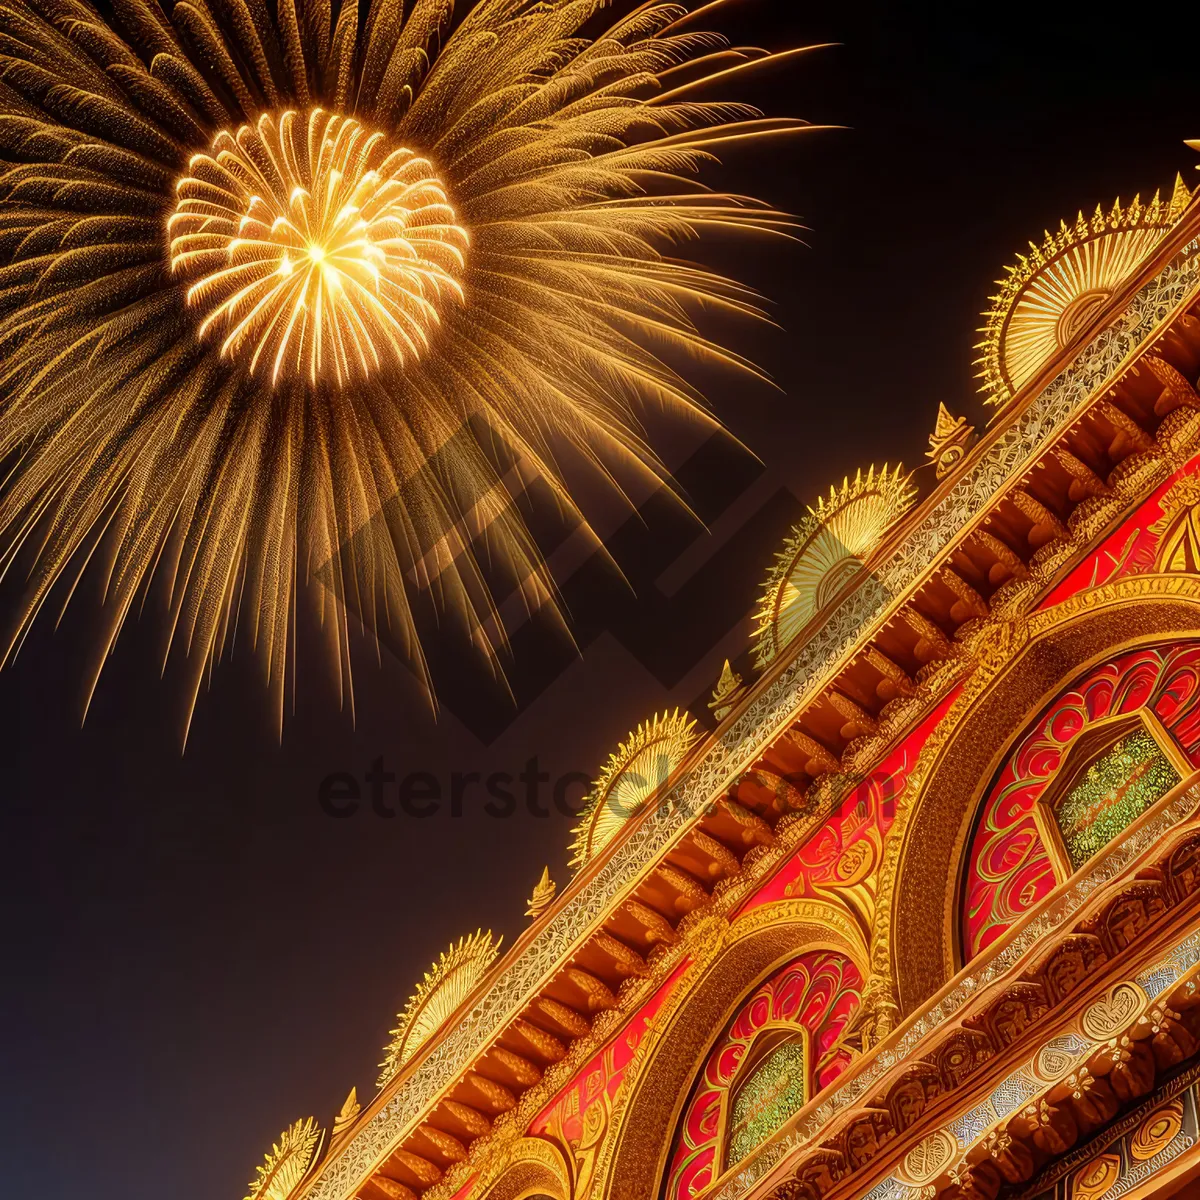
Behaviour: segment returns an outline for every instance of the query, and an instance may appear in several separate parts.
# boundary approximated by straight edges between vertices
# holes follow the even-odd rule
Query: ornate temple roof
[[[940,408],[930,453],[937,483],[914,506],[915,486],[901,467],[862,471],[820,499],[790,536],[773,569],[758,613],[755,678],[745,682],[726,664],[712,706],[720,724],[701,740],[685,712],[655,717],[614,751],[574,834],[575,877],[557,896],[542,887],[530,927],[502,960],[482,933],[451,948],[413,996],[390,1050],[380,1090],[308,1177],[302,1193],[321,1200],[348,1200],[369,1181],[392,1200],[453,1195],[485,1159],[493,1132],[520,1127],[679,963],[707,919],[732,909],[811,828],[848,783],[929,713],[969,664],[997,653],[1005,614],[1017,609],[1167,468],[1200,441],[1200,400],[1171,361],[1179,328],[1191,339],[1178,353],[1200,354],[1200,319],[1180,315],[1200,294],[1200,209],[1178,184],[1169,202],[1157,197],[1078,220],[1035,246],[1010,270],[984,328],[983,388],[1003,408],[977,441],[965,423]],[[922,1041],[940,1024],[918,1003],[896,1037]],[[720,1196],[736,1198],[775,1169],[771,1160]],[[884,1077],[879,1056],[864,1058],[856,1078]],[[824,1122],[809,1116],[815,1146]]]

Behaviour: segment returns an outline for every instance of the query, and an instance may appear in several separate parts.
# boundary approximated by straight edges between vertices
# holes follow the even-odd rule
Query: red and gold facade
[[[411,1004],[375,1098],[360,1106],[352,1095],[318,1149],[309,1127],[293,1127],[265,1173],[293,1161],[288,1186],[257,1193],[314,1200],[858,1200],[1094,1200],[1174,1195],[1200,1168],[1200,204],[1180,185],[1171,199],[1114,208],[1060,229],[1010,273],[989,319],[981,367],[996,417],[980,435],[942,410],[932,442],[937,481],[917,503],[908,477],[892,468],[869,472],[822,500],[782,552],[761,611],[753,679],[722,674],[714,731],[700,738],[680,714],[646,723],[629,742],[640,786],[621,792],[623,761],[611,762],[577,846],[577,875],[556,895],[544,879],[525,935],[500,959],[486,937],[458,944]],[[653,738],[664,738],[659,779],[644,764]]]

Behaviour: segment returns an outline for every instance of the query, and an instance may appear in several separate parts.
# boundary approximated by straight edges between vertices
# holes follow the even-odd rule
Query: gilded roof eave
[[[1012,400],[958,468],[900,523],[843,595],[790,644],[716,730],[692,752],[667,784],[667,804],[648,805],[563,891],[542,920],[528,930],[486,976],[453,1022],[427,1044],[377,1097],[306,1184],[303,1194],[322,1200],[348,1200],[376,1166],[419,1123],[438,1098],[611,910],[699,819],[708,800],[722,792],[794,718],[806,703],[936,568],[946,547],[975,527],[993,501],[1133,357],[1151,345],[1159,328],[1200,290],[1200,270],[1194,260],[1200,205],[1196,200],[1138,273],[1098,314],[1076,344],[1063,350]]]

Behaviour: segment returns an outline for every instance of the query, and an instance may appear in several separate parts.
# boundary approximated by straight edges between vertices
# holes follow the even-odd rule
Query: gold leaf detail
[[[573,831],[571,866],[578,869],[592,859],[663,784],[680,765],[696,739],[695,721],[677,708],[673,713],[664,712],[643,723],[612,753],[592,788],[580,819]]]
[[[740,675],[732,669],[730,660],[726,659],[718,682],[712,694],[708,707],[718,721],[723,720],[733,708],[736,696],[743,683]]]
[[[553,901],[557,890],[557,886],[550,876],[548,866],[545,866],[527,904],[526,915],[536,920],[543,914]]]
[[[382,1088],[395,1076],[404,1064],[442,1025],[455,1012],[495,960],[502,939],[494,939],[490,930],[461,938],[448,948],[432,966],[398,1017],[398,1026],[391,1033],[377,1085]]]
[[[885,464],[880,470],[872,466],[865,475],[860,469],[852,483],[847,476],[840,488],[831,488],[792,530],[767,577],[757,613],[755,657],[756,665],[763,668],[819,614],[863,567],[863,561],[880,542],[888,529],[911,507],[917,492],[901,464],[892,469]]]
[[[1073,226],[1063,223],[1055,234],[1047,232],[1040,246],[1031,243],[1031,255],[1017,255],[1017,265],[1008,267],[986,316],[982,342],[978,343],[981,389],[990,405],[1006,404],[1058,350],[1071,345],[1175,222],[1190,198],[1190,191],[1177,179],[1171,201],[1164,204],[1158,195],[1146,206],[1137,197],[1126,207],[1118,200],[1107,216],[1098,211],[1090,222],[1080,214]]]
[[[299,1188],[313,1162],[323,1132],[312,1117],[302,1120],[298,1120],[285,1130],[266,1156],[263,1164],[258,1167],[255,1178],[251,1181],[245,1200],[288,1200]]]
[[[1105,1040],[1126,1029],[1146,1008],[1148,1001],[1145,993],[1138,985],[1131,982],[1122,982],[1113,987],[1105,996],[1091,1005],[1084,1013],[1081,1019],[1081,1026],[1085,1034],[1094,1040]]]
[[[361,1110],[361,1104],[358,1102],[356,1088],[352,1088],[335,1119],[332,1130],[332,1136],[335,1141],[348,1130]]]

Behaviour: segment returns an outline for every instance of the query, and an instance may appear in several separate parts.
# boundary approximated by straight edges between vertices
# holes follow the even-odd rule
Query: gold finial
[[[936,475],[939,480],[949,473],[963,457],[976,440],[974,428],[963,416],[955,417],[946,407],[944,403],[940,403],[934,431],[929,438],[930,448],[925,455],[935,465]]]
[[[526,915],[535,920],[539,918],[551,904],[556,893],[557,886],[550,876],[548,866],[545,866],[528,902]]]
[[[723,720],[733,708],[737,694],[743,682],[739,674],[733,670],[729,658],[725,662],[719,679],[708,705],[716,720]]]
[[[335,1119],[332,1128],[332,1138],[336,1141],[348,1130],[361,1110],[361,1106],[357,1099],[356,1086],[352,1088]]]
[[[287,1128],[265,1157],[264,1163],[258,1167],[245,1200],[288,1200],[299,1188],[311,1167],[323,1133],[312,1117],[297,1121]]]

